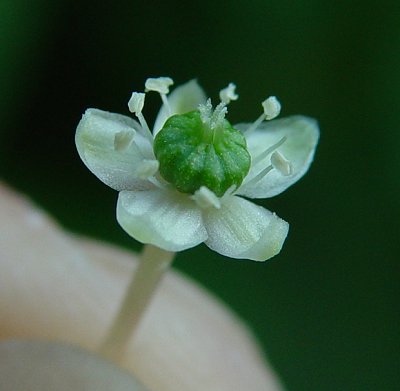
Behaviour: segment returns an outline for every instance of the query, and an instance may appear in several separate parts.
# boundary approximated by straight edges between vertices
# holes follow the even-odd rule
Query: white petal
[[[248,186],[242,185],[237,194],[243,195],[250,198],[265,198],[272,197],[282,192],[302,177],[308,169],[313,159],[315,150],[319,137],[319,130],[317,122],[314,119],[302,116],[294,116],[262,123],[257,130],[246,136],[248,149],[253,159],[269,147],[276,143],[285,136],[287,140],[277,149],[291,164],[291,171],[290,175],[285,176],[277,170],[270,171],[264,178],[257,182]],[[269,156],[266,160],[252,167],[247,177],[249,180],[269,164]],[[234,127],[245,132],[245,130],[251,124],[239,124]]]
[[[204,215],[204,221],[208,234],[208,238],[205,242],[207,246],[221,254],[229,257],[243,259],[249,259],[257,261],[264,261],[279,253],[281,249],[288,232],[288,223],[281,219],[273,213],[244,199],[235,196],[227,197],[219,210],[214,209],[206,212]]]
[[[83,116],[77,127],[75,140],[79,155],[88,168],[102,181],[109,186],[117,190],[125,190],[148,187],[148,182],[137,177],[136,171],[143,159],[155,159],[152,150],[150,143],[138,132],[134,129],[139,129],[140,125],[132,119],[125,116],[96,109],[88,109]],[[120,145],[122,141],[126,141],[126,145]],[[134,134],[131,138],[129,135],[130,133]]]
[[[192,111],[197,109],[198,105],[205,102],[206,98],[205,94],[203,90],[199,85],[196,80],[192,80],[176,88],[168,97],[169,104],[171,109],[172,115],[177,114],[181,114]],[[165,123],[169,116],[167,108],[163,105],[160,110],[156,119],[153,132],[155,136],[161,129]]]
[[[201,213],[195,202],[186,195],[171,190],[158,188],[144,191],[124,191],[119,194],[117,209],[117,220],[122,227],[130,236],[143,243],[150,243],[168,251],[179,251],[196,246],[206,240],[207,236],[202,220]]]
[[[0,342],[0,383],[2,391],[83,391],[87,390],[106,391],[146,391],[144,387],[138,383],[130,373],[118,367],[111,362],[82,349],[69,345],[47,342],[14,340]]]

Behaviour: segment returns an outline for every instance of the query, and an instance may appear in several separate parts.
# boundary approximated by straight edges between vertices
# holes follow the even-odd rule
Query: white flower
[[[242,131],[246,139],[248,152],[251,158],[251,167],[240,186],[232,186],[219,198],[214,192],[205,186],[200,186],[194,194],[182,193],[162,178],[153,148],[154,138],[171,116],[199,110],[202,121],[210,124],[212,130],[223,123],[228,101],[233,99],[233,89],[229,90],[230,99],[226,99],[217,106],[214,112],[203,91],[194,80],[176,88],[167,98],[166,93],[172,82],[169,78],[160,78],[159,83],[168,82],[165,88],[158,87],[163,103],[151,132],[141,112],[145,97],[134,92],[130,102],[139,122],[132,118],[95,109],[88,109],[79,123],[76,134],[76,144],[80,156],[89,169],[104,183],[120,192],[117,207],[117,220],[126,232],[138,241],[155,245],[168,251],[181,251],[195,246],[203,242],[213,250],[228,257],[263,261],[279,253],[288,232],[288,223],[266,209],[243,198],[267,198],[279,194],[303,176],[312,162],[319,134],[316,121],[302,115],[266,122],[267,117],[279,114],[280,105],[275,96],[268,101],[267,110],[263,102],[264,113],[252,124],[238,124],[233,127]]]

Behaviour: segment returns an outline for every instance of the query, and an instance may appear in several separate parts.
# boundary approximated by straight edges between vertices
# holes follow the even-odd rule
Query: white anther
[[[194,195],[190,197],[195,201],[198,206],[204,209],[208,208],[213,207],[217,209],[220,209],[221,205],[220,199],[216,196],[216,194],[204,186],[201,186],[194,194]]]
[[[145,83],[145,87],[146,91],[153,91],[157,92],[161,94],[168,94],[169,92],[169,87],[174,84],[173,80],[171,78],[167,77],[160,77],[158,78],[148,78]]]
[[[292,174],[293,170],[291,162],[285,158],[282,154],[277,151],[276,151],[272,153],[271,158],[271,162],[272,166],[284,176],[288,176]]]
[[[281,110],[281,105],[277,98],[275,96],[271,96],[262,102],[263,110],[264,108],[265,119],[267,120],[271,120],[277,117],[279,114]]]
[[[135,173],[139,179],[147,179],[153,176],[158,171],[159,167],[159,162],[156,160],[150,160],[144,159],[136,169]]]
[[[143,106],[144,108],[145,95],[146,94],[142,93],[133,92],[131,97],[128,103],[128,107],[130,112],[136,114],[136,115],[142,112]]]
[[[133,140],[136,132],[132,129],[133,130],[129,129],[128,130],[124,130],[119,132],[115,134],[114,139],[114,149],[117,151],[122,151],[128,148]]]
[[[142,110],[144,106],[145,97],[144,93],[133,92],[128,104],[129,111],[135,114],[138,119],[140,123],[141,127],[140,133],[141,133],[149,140],[152,145],[153,141],[153,136],[145,119],[142,113]]]
[[[221,90],[219,94],[222,103],[223,101],[225,104],[229,104],[231,100],[232,101],[237,100],[239,96],[235,93],[236,85],[233,83],[229,83],[229,85],[225,88]]]

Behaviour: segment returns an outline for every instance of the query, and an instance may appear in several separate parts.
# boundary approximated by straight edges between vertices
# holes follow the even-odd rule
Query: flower
[[[263,261],[279,253],[288,232],[288,223],[266,209],[251,202],[245,198],[267,198],[279,194],[302,177],[311,165],[319,136],[316,120],[302,116],[294,116],[268,122],[279,114],[281,107],[276,97],[270,97],[262,103],[263,113],[253,124],[242,123],[232,127],[225,118],[228,103],[238,98],[233,82],[220,92],[221,103],[213,110],[211,103],[195,80],[178,87],[168,96],[169,88],[173,83],[170,77],[146,80],[146,92],[155,91],[160,94],[163,104],[151,132],[142,113],[146,94],[134,92],[128,104],[129,108],[137,117],[138,121],[129,117],[95,109],[87,109],[77,128],[76,143],[79,155],[88,168],[102,181],[119,192],[117,207],[117,220],[124,230],[136,240],[155,245],[168,251],[181,251],[195,246],[203,242],[211,249],[228,257]]]

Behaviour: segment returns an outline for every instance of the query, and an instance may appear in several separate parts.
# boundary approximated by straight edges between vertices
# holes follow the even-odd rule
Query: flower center
[[[153,149],[150,153],[138,145],[138,150],[143,156],[143,162],[136,167],[136,174],[141,179],[147,179],[155,185],[161,187],[165,186],[160,176],[181,192],[193,194],[192,198],[202,207],[212,206],[219,208],[220,202],[218,198],[232,194],[241,186],[251,186],[262,179],[274,168],[283,175],[292,175],[292,164],[281,154],[276,149],[286,141],[286,136],[251,160],[243,134],[232,126],[225,118],[228,103],[238,99],[235,84],[231,83],[219,93],[221,102],[213,109],[210,98],[205,104],[200,104],[197,110],[182,114],[171,115],[172,111],[167,96],[173,81],[170,77],[147,78],[145,85],[145,92],[154,91],[159,93],[169,117],[155,139],[142,113],[146,93],[133,92],[128,104],[129,110],[136,115],[140,123],[137,130]],[[245,131],[247,136],[256,130],[264,120],[274,119],[280,113],[281,105],[275,96],[271,96],[262,102],[263,112]],[[122,131],[115,135],[114,146],[115,150],[124,150],[134,143],[135,132]],[[256,166],[269,156],[272,164],[263,168],[255,175],[247,176],[250,170],[250,165]]]
[[[160,165],[159,170],[161,176],[181,192],[193,194],[202,187],[206,187],[220,198],[231,186],[238,188],[249,171],[251,162],[250,154],[247,150],[246,141],[241,132],[233,128],[225,118],[229,96],[227,100],[221,102],[214,110],[209,99],[205,105],[200,105],[198,110],[170,117],[154,140],[154,153]]]

